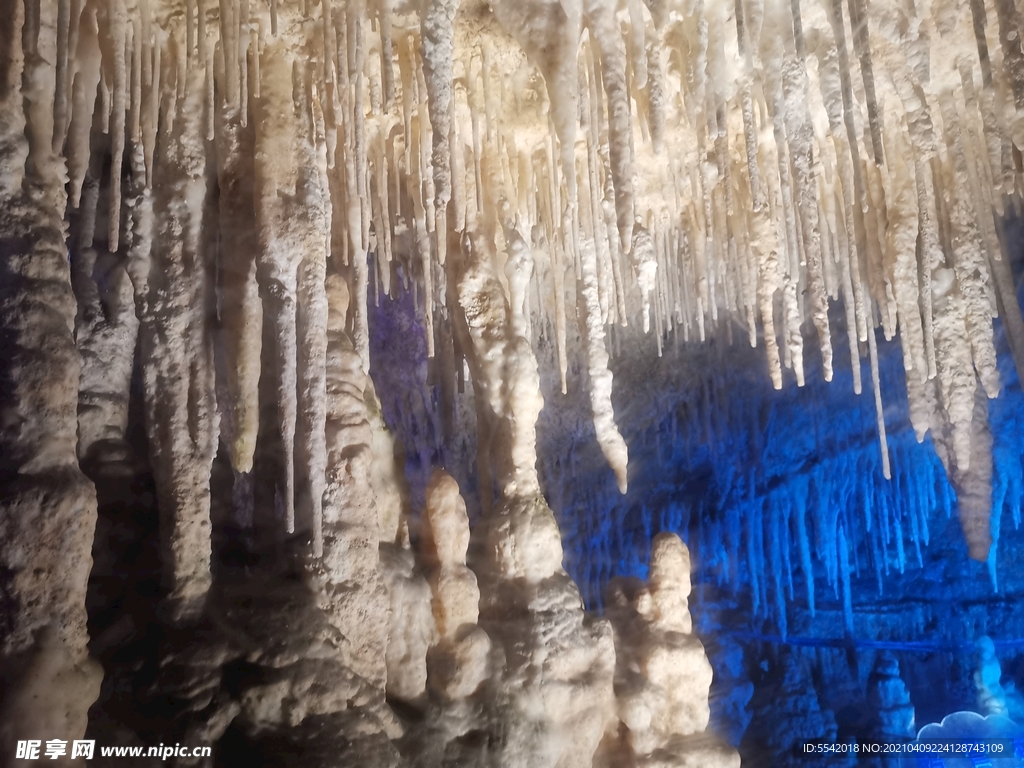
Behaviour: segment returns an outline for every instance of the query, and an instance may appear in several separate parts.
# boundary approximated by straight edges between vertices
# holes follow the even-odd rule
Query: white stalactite
[[[325,129],[320,103],[308,77],[309,69],[299,64],[283,38],[266,44],[261,54],[261,93],[255,131],[256,160],[254,164],[256,220],[260,248],[257,263],[274,330],[279,423],[284,465],[280,491],[287,532],[300,531],[310,534],[315,555],[321,551],[321,505],[325,459],[324,436],[327,303],[324,285],[331,223],[327,184]]]
[[[586,338],[590,384],[590,397],[597,440],[605,457],[614,471],[620,492],[625,495],[627,488],[628,449],[615,423],[612,402],[612,374],[608,367],[609,357],[605,344],[604,326],[597,291],[597,268],[594,242],[589,239],[580,244],[583,274],[581,287],[583,316],[586,330]]]
[[[142,298],[140,335],[148,435],[161,519],[161,549],[170,616],[178,621],[193,618],[201,608],[211,581],[210,472],[219,433],[219,417],[214,400],[212,349],[207,327],[207,258],[203,245],[202,228],[207,192],[202,73],[192,69],[182,102],[178,103],[171,77],[163,77],[162,110],[168,116],[166,140],[158,146],[157,160],[161,170],[153,194],[154,230],[146,285],[135,293]],[[175,66],[171,58],[164,69]]]
[[[253,129],[242,125],[240,115],[225,104],[220,111],[217,127],[217,150],[220,224],[219,313],[224,336],[225,369],[228,402],[220,404],[224,422],[224,436],[230,447],[233,467],[240,472],[251,472],[259,425],[259,390],[263,332],[263,305],[257,280],[258,242],[254,206]]]
[[[278,482],[285,529],[307,535],[320,553],[321,505],[331,455],[325,446],[328,272],[343,276],[351,291],[345,322],[364,373],[370,368],[369,275],[379,297],[396,292],[391,277],[414,281],[432,357],[436,338],[448,345],[433,364],[459,365],[448,327],[469,359],[481,410],[481,444],[507,456],[495,471],[507,498],[537,493],[535,423],[541,404],[535,340],[553,338],[563,393],[574,378],[567,304],[577,307],[585,341],[597,438],[624,490],[627,448],[614,423],[605,324],[626,325],[638,316],[659,355],[668,333],[702,339],[742,326],[752,344],[763,334],[772,385],[784,386],[784,367],[805,384],[803,320],[815,328],[826,380],[833,372],[831,299],[843,299],[855,393],[860,391],[860,346],[867,342],[884,464],[888,462],[874,333],[900,337],[915,432],[942,431],[954,481],[972,471],[978,386],[991,398],[1000,391],[992,322],[1000,309],[1019,365],[1024,367],[1024,333],[993,213],[1001,215],[1007,194],[1024,187],[1013,157],[1019,147],[1024,63],[1012,0],[996,0],[982,56],[969,3],[947,0],[912,7],[890,0],[771,0],[740,3],[586,0],[429,0],[420,14],[388,0],[263,5],[245,0],[191,0],[173,8],[159,0],[60,0],[47,6],[46,124],[39,99],[27,99],[33,162],[39,132],[66,161],[70,205],[86,218],[103,217],[95,242],[74,244],[86,306],[91,247],[126,253],[140,320],[147,414],[164,525],[164,562],[172,604],[183,618],[198,607],[209,581],[209,471],[221,416],[235,469],[251,471],[259,428],[258,383],[263,374],[274,380],[283,464]],[[219,411],[212,399],[211,315],[221,331]],[[97,202],[87,184],[102,178],[110,198]],[[217,220],[217,238],[201,236],[210,216]],[[264,312],[274,350],[262,350]]]
[[[422,55],[433,143],[431,162],[434,174],[435,200],[434,242],[439,263],[445,265],[448,233],[447,208],[452,196],[452,164],[449,138],[453,108],[452,95],[453,81],[454,19],[459,6],[459,0],[432,0],[427,4],[422,21]]]

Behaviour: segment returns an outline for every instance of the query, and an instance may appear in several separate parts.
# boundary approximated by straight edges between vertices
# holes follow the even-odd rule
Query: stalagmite
[[[386,649],[383,661],[386,666],[386,690],[389,698],[412,703],[422,699],[426,691],[428,676],[427,658],[429,650],[439,641],[437,627],[432,613],[430,588],[417,563],[409,542],[407,530],[398,544],[381,548],[380,570],[389,600],[389,610],[384,613],[389,619],[386,635]]]
[[[617,663],[616,686],[619,691],[619,709],[627,748],[636,764],[681,766],[698,764],[710,767],[740,766],[739,755],[730,748],[705,734],[710,717],[708,697],[712,671],[701,643],[692,633],[688,599],[690,591],[690,559],[688,549],[674,533],[660,533],[652,542],[650,580],[645,584],[637,580],[615,580],[609,586],[609,610],[616,632]]]
[[[915,724],[915,712],[906,685],[900,676],[900,668],[897,660],[888,650],[878,654],[868,681],[867,699],[874,711],[874,730],[877,738],[905,738],[915,736],[917,731]]]
[[[373,463],[373,427],[367,405],[370,384],[345,328],[349,299],[347,285],[336,273],[326,278],[329,318],[326,330],[326,482],[323,499],[323,554],[318,566],[320,584],[319,601],[332,624],[353,641],[352,656],[354,670],[375,684],[383,685],[387,670],[383,650],[387,647],[389,598],[379,569],[379,544],[383,538],[378,521],[378,509],[385,495],[376,493],[371,479]]]
[[[516,335],[523,326],[521,303],[506,304],[504,293],[493,271],[489,244],[482,233],[470,230],[457,253],[449,252],[448,276],[457,286],[464,348],[468,351],[475,393],[487,405],[477,410],[489,423],[486,434],[501,496],[497,506],[475,530],[485,552],[480,578],[480,624],[489,635],[493,625],[509,662],[501,674],[499,691],[507,709],[529,726],[512,731],[496,758],[504,764],[529,766],[588,766],[612,721],[612,637],[607,623],[585,624],[578,590],[561,568],[562,548],[555,518],[540,492],[536,463],[536,423],[542,404],[536,360],[526,338]],[[545,648],[544,658],[509,655],[518,644]],[[488,200],[484,216],[493,215],[494,200]],[[563,695],[573,705],[556,705]]]
[[[432,689],[451,699],[465,698],[475,692],[487,675],[491,645],[489,637],[478,626],[480,593],[475,574],[465,564],[470,539],[469,520],[456,481],[442,470],[435,470],[427,489],[427,562],[432,565],[430,580],[433,612],[441,640],[428,654],[428,683]]]

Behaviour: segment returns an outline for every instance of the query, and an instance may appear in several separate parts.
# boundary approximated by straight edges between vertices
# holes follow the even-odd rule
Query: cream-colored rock
[[[303,531],[310,535],[314,557],[322,552],[322,503],[326,457],[324,434],[326,415],[325,393],[328,304],[325,289],[331,219],[322,119],[316,93],[294,84],[305,80],[308,57],[302,55],[302,15],[291,8],[282,16],[280,33],[258,48],[261,98],[255,101],[254,174],[255,219],[258,237],[257,273],[273,330],[278,414],[277,425],[282,448],[280,497],[283,503],[285,532]]]
[[[692,621],[688,607],[688,599],[691,589],[690,573],[691,567],[689,552],[686,546],[679,537],[672,534],[658,534],[652,543],[649,582],[650,596],[657,608],[654,619],[657,626],[662,630],[686,633],[691,633]]]
[[[435,470],[427,487],[425,523],[423,527],[425,561],[432,566],[429,578],[432,594],[433,617],[440,636],[439,641],[427,654],[427,674],[429,687],[450,701],[473,695],[488,674],[491,642],[486,632],[476,626],[479,615],[480,592],[476,576],[466,565],[466,556],[470,541],[469,519],[456,481],[444,470]]]
[[[429,534],[427,556],[435,561],[440,568],[464,565],[470,541],[469,522],[465,504],[460,494],[457,482],[445,470],[435,470],[426,491],[426,515]]]
[[[254,128],[240,111],[225,103],[218,110],[216,126],[218,184],[219,188],[218,212],[222,241],[218,286],[221,302],[221,323],[223,330],[224,381],[221,408],[224,420],[224,436],[230,447],[233,466],[240,472],[251,472],[259,425],[259,382],[263,337],[263,306],[258,287],[257,272],[258,243],[254,204]]]
[[[159,173],[153,186],[153,239],[147,268],[134,271],[137,312],[140,318],[140,350],[145,397],[147,434],[161,520],[161,555],[169,616],[176,621],[191,621],[201,612],[211,581],[210,471],[217,447],[219,416],[215,402],[213,355],[207,307],[211,289],[205,264],[209,254],[202,226],[207,193],[203,77],[199,67],[188,73],[181,105],[166,121],[164,139],[158,146]],[[171,107],[172,94],[161,93],[165,111]]]
[[[439,637],[431,606],[431,591],[426,579],[418,568],[412,551],[401,545],[384,545],[381,549],[381,571],[390,599],[390,623],[386,653],[387,691],[389,696],[411,702],[420,699],[426,690],[427,678],[427,652]]]
[[[76,453],[81,362],[74,339],[76,309],[65,243],[66,163],[54,150],[55,62],[60,51],[59,10],[52,2],[36,6],[17,3],[6,8],[0,43],[0,171],[0,333],[4,339],[0,365],[0,486],[0,593],[4,594],[0,640],[0,676],[6,681],[0,699],[0,763],[14,762],[16,740],[30,738],[80,739],[84,735],[88,710],[98,693],[101,676],[96,664],[89,659],[85,601],[96,516],[96,492],[79,469]]]
[[[82,357],[82,369],[79,397],[79,431],[78,452],[81,459],[88,459],[94,447],[101,443],[119,443],[123,440],[128,420],[128,399],[139,324],[136,316],[132,288],[122,258],[103,249],[99,251],[85,241],[93,239],[91,233],[83,233],[79,247],[72,252],[72,282],[78,302],[78,314],[76,318],[76,345]],[[99,192],[91,185],[86,191],[86,197],[93,198]]]
[[[429,687],[447,700],[463,699],[476,693],[482,683],[494,672],[490,666],[491,641],[487,633],[477,626],[463,625],[463,630],[456,635],[443,637],[427,654],[427,678]]]
[[[15,673],[8,672],[7,687],[0,703],[0,748],[5,749],[3,765],[14,754],[15,741],[29,739],[82,738],[88,723],[88,707],[99,695],[103,672],[99,664],[91,658],[76,658],[73,647],[62,641],[55,627],[47,626],[39,632],[36,644],[19,663],[20,669]]]
[[[479,589],[476,577],[467,567],[439,568],[428,578],[433,595],[432,604],[433,615],[439,631],[443,637],[451,637],[463,626],[476,624],[479,613]]]
[[[504,500],[493,519],[484,521],[481,526],[486,535],[487,554],[497,573],[508,579],[524,579],[534,584],[561,571],[563,554],[558,526],[551,511],[543,497],[538,494],[529,496],[517,496]]]
[[[374,438],[366,401],[369,382],[357,353],[344,329],[348,305],[347,285],[335,274],[325,280],[329,307],[326,361],[326,472],[323,502],[323,554],[315,567],[319,586],[319,600],[329,619],[352,643],[351,663],[355,672],[382,687],[388,674],[385,658],[392,617],[392,605],[378,567],[380,538],[376,496],[372,481],[374,455],[371,445]]]
[[[687,603],[690,590],[690,557],[685,544],[674,533],[660,533],[652,544],[650,579],[646,584],[638,579],[616,579],[609,585],[607,605],[616,633],[617,670],[616,679],[619,718],[627,730],[624,736],[626,750],[638,766],[706,766],[713,768],[739,765],[739,755],[707,732],[710,716],[708,697],[713,672],[701,642],[691,631],[692,623]]]
[[[743,315],[755,344],[759,312],[777,387],[783,361],[803,384],[803,288],[830,377],[829,301],[841,280],[849,327],[870,346],[882,454],[888,462],[874,332],[876,308],[885,334],[902,333],[917,432],[948,429],[971,555],[985,559],[990,547],[990,460],[981,399],[1001,389],[991,330],[996,305],[990,266],[1000,247],[988,214],[1021,182],[1007,139],[1020,137],[1020,119],[998,94],[1020,93],[1019,38],[990,34],[991,82],[978,94],[972,78],[979,62],[970,4],[942,0],[909,8],[884,0],[865,6],[863,60],[873,58],[878,89],[843,86],[828,1],[805,2],[806,41],[784,3],[769,3],[735,25],[726,4],[587,0],[271,2],[15,2],[0,36],[0,231],[5,245],[0,284],[0,328],[5,338],[0,446],[0,588],[13,605],[0,659],[5,671],[34,652],[37,630],[53,622],[62,648],[36,677],[52,693],[86,664],[85,595],[95,502],[74,455],[123,430],[125,380],[138,362],[161,528],[161,557],[170,619],[181,624],[200,617],[211,583],[211,475],[222,417],[235,470],[248,471],[260,435],[271,435],[266,519],[275,522],[272,548],[311,543],[303,565],[323,608],[346,639],[352,670],[399,698],[422,703],[432,668],[438,694],[459,701],[453,740],[481,721],[501,735],[499,765],[586,766],[615,727],[612,674],[621,674],[620,712],[637,762],[714,765],[721,754],[701,740],[710,672],[688,616],[688,564],[677,541],[657,540],[649,585],[624,588],[616,605],[620,663],[615,665],[609,624],[589,618],[563,568],[559,530],[537,474],[537,419],[544,405],[534,340],[555,338],[563,393],[567,393],[566,306],[581,306],[597,439],[624,490],[628,450],[615,425],[603,324],[638,322],[660,341],[678,326],[701,337]],[[464,514],[450,489],[435,500],[433,562],[417,563],[408,543],[399,473],[371,381],[368,298],[393,286],[412,278],[429,355],[447,323],[470,370],[479,432],[479,573],[466,566]],[[280,692],[275,681],[250,709],[280,723],[339,704],[292,679]],[[78,330],[67,262],[65,180],[78,216],[104,220],[107,242],[71,243],[80,301]],[[133,315],[124,299],[123,265],[134,286],[140,359],[130,358]],[[110,179],[102,206],[87,180]],[[772,314],[781,288],[781,355]],[[99,286],[96,266],[117,263],[109,282]],[[468,715],[480,698],[499,714]],[[121,190],[127,156],[132,184]],[[730,162],[743,145],[747,163]]]

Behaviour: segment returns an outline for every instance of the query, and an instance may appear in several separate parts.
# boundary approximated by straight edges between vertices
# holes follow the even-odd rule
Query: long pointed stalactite
[[[207,194],[204,67],[185,67],[188,50],[176,49],[164,61],[163,80],[173,82],[182,77],[180,100],[177,87],[163,91],[166,138],[157,148],[155,162],[160,166],[163,182],[153,188],[154,231],[144,287],[135,286],[140,299],[140,332],[146,400],[146,421],[161,516],[161,548],[171,616],[184,619],[198,615],[210,583],[211,532],[210,513],[210,471],[217,445],[219,417],[214,398],[213,352],[208,323],[210,255],[204,247],[203,220]]]

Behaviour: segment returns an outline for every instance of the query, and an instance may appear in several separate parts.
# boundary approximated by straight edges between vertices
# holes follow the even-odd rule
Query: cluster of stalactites
[[[941,0],[911,8],[895,2],[742,0],[734,5],[700,0],[429,1],[418,16],[382,0],[331,2],[61,0],[54,137],[68,157],[71,207],[78,207],[96,128],[109,136],[111,204],[102,209],[111,252],[126,241],[147,257],[154,222],[122,214],[122,196],[134,212],[160,184],[159,146],[169,132],[179,144],[182,201],[170,223],[202,220],[201,175],[216,167],[220,184],[220,301],[230,382],[221,410],[236,469],[251,469],[256,434],[262,310],[274,329],[287,523],[316,529],[323,470],[325,271],[346,275],[354,298],[347,322],[365,369],[370,367],[366,299],[396,292],[396,276],[415,279],[430,355],[447,325],[434,320],[463,312],[446,261],[451,235],[486,237],[513,317],[527,318],[512,335],[554,341],[564,392],[572,301],[587,353],[590,393],[599,443],[625,490],[627,450],[614,422],[604,328],[636,322],[657,339],[681,332],[685,340],[744,327],[752,345],[764,340],[772,383],[781,388],[784,366],[804,383],[803,321],[812,321],[827,380],[835,359],[829,301],[842,300],[857,393],[863,345],[870,361],[885,473],[889,472],[874,328],[900,335],[916,430],[942,427],[954,477],[970,470],[976,382],[991,398],[999,392],[991,323],[1001,309],[1015,353],[1024,351],[1024,335],[995,216],[1021,191],[1024,91],[1020,20],[1010,0],[971,3]],[[972,525],[972,554],[985,557],[987,527]]]

